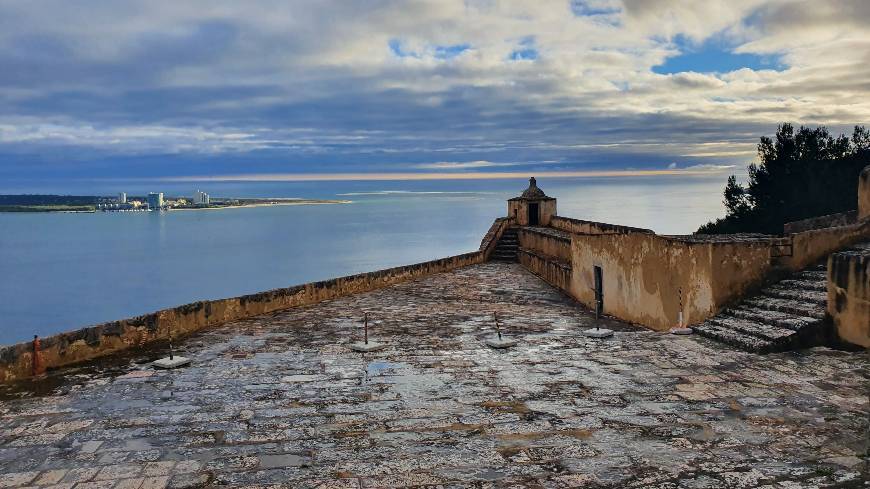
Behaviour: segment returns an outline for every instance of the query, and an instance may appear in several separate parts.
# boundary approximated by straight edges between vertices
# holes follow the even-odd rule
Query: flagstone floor
[[[482,264],[373,292],[227,324],[189,337],[180,346],[193,365],[176,371],[156,371],[148,365],[163,352],[149,350],[51,374],[40,382],[0,389],[0,487],[109,488],[228,487],[357,488],[386,487],[588,487],[733,488],[868,487],[868,355],[820,348],[799,352],[761,356],[735,351],[701,338],[655,333],[606,319],[603,324],[618,332],[602,341],[577,334],[596,323],[593,316],[516,264]],[[360,339],[362,311],[370,313],[372,339],[387,343],[385,350],[364,354],[351,352],[349,344]],[[484,341],[493,334],[492,314],[497,312],[505,333],[519,342],[509,350],[490,350]]]

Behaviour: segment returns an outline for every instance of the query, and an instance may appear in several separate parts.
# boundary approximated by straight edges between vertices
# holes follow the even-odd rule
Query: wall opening
[[[539,219],[539,203],[528,203],[528,221],[530,226],[535,226],[539,225],[540,220]]]

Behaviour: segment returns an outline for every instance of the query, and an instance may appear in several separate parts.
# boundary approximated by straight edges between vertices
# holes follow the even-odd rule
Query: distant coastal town
[[[119,192],[117,196],[80,196],[58,195],[0,195],[0,212],[57,212],[80,213],[109,212],[141,212],[191,210],[211,210],[266,206],[293,205],[340,204],[352,203],[348,200],[335,200],[292,198],[213,198],[206,192],[196,190],[191,197],[175,196],[165,196],[163,192],[151,192],[146,195],[138,196],[129,195],[125,192]]]

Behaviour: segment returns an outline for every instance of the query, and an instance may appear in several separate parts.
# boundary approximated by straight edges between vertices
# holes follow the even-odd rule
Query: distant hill
[[[47,195],[31,194],[25,194],[23,195],[0,195],[0,206],[82,206],[93,205],[104,197],[90,196]]]

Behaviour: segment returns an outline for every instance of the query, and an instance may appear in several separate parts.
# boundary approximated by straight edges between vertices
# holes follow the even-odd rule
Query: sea
[[[190,196],[199,189],[216,198],[270,197],[349,200],[347,204],[272,206],[201,211],[62,213],[0,213],[0,344],[10,344],[98,323],[134,316],[199,300],[222,298],[435,259],[476,250],[495,217],[506,216],[506,199],[519,195],[529,184],[525,179],[473,180],[268,182],[170,182],[123,180],[44,182],[0,182],[0,194],[53,193],[72,195],[141,195],[158,190],[169,196]],[[723,215],[722,194],[727,174],[599,177],[538,178],[538,186],[558,200],[558,213],[564,216],[648,228],[662,234],[688,234],[707,221]]]

